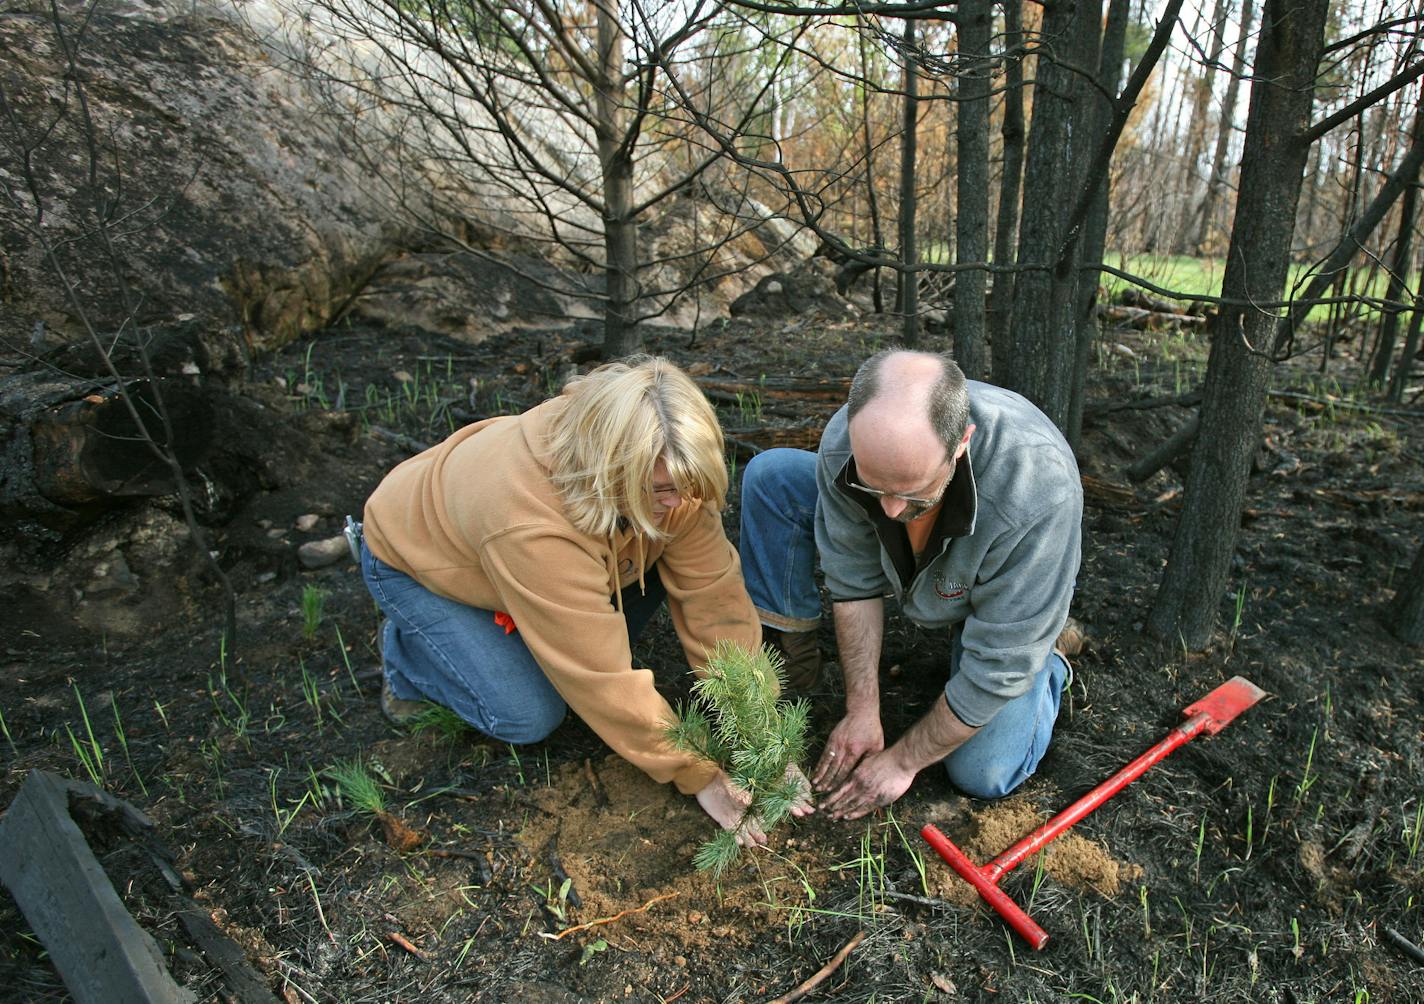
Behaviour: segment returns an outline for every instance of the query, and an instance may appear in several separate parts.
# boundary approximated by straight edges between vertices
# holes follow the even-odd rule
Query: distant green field
[[[1221,258],[1200,258],[1178,255],[1127,255],[1109,252],[1106,257],[1106,264],[1141,277],[1159,288],[1183,295],[1188,301],[1194,297],[1219,295],[1226,262]],[[1288,273],[1288,286],[1283,292],[1301,291],[1308,280],[1311,266],[1292,264]],[[930,242],[921,248],[923,260],[937,263],[947,260],[947,245],[941,242]],[[1103,273],[1099,281],[1109,299],[1113,298],[1130,283],[1114,275]],[[1382,271],[1376,274],[1368,289],[1358,291],[1365,294],[1382,297],[1386,294],[1387,278]],[[1328,305],[1315,307],[1310,313],[1310,320],[1324,321],[1330,309]],[[1378,312],[1371,307],[1361,306],[1356,311],[1363,317],[1373,316]],[[1409,276],[1409,289],[1416,289],[1420,276]],[[1352,275],[1350,285],[1354,287],[1356,280]]]
[[[1106,263],[1141,277],[1159,287],[1191,297],[1219,295],[1225,266],[1224,259],[1163,255],[1137,255],[1125,256],[1109,252]],[[1299,283],[1302,288],[1309,280],[1308,271],[1310,266],[1293,264],[1290,268],[1285,293],[1289,294]],[[1110,299],[1129,283],[1114,275],[1104,273],[1100,281]],[[1368,289],[1359,291],[1364,294],[1384,297],[1388,278],[1381,272],[1376,274]],[[1318,306],[1311,311],[1311,320],[1324,320],[1328,317],[1329,306]],[[1371,316],[1377,313],[1372,307],[1360,307],[1360,316]],[[1410,276],[1409,285],[1412,290],[1418,281],[1418,276]]]
[[[1137,275],[1162,288],[1190,296],[1219,296],[1224,269],[1224,259],[1166,255],[1138,255],[1126,256],[1109,252],[1105,262],[1126,272]],[[1104,273],[1100,282],[1110,297],[1114,297],[1130,283],[1114,275]]]

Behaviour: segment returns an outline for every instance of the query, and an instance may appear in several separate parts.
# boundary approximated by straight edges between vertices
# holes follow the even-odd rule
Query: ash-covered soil
[[[267,457],[262,485],[227,504],[213,544],[236,591],[240,635],[224,646],[218,592],[196,563],[133,571],[133,584],[58,596],[35,587],[17,592],[3,638],[0,804],[8,804],[31,767],[99,780],[152,816],[190,896],[243,948],[276,995],[290,1001],[763,1001],[795,988],[860,931],[867,937],[810,998],[847,1001],[1424,1001],[1424,968],[1393,947],[1385,928],[1424,943],[1424,655],[1387,633],[1388,604],[1418,545],[1424,507],[1424,414],[1371,409],[1310,369],[1280,369],[1216,640],[1203,654],[1147,644],[1138,637],[1171,543],[1184,467],[1130,485],[1121,469],[1167,437],[1188,413],[1182,406],[1120,407],[1180,394],[1200,380],[1206,346],[1193,335],[1108,332],[1093,370],[1080,466],[1088,478],[1084,562],[1073,610],[1092,632],[1041,773],[1003,805],[969,802],[929,770],[890,813],[849,824],[817,818],[776,831],[771,851],[748,856],[717,884],[691,870],[690,857],[711,826],[692,801],[645,780],[572,719],[546,744],[518,749],[432,728],[411,734],[386,725],[378,710],[373,606],[349,561],[307,570],[297,546],[332,537],[391,465],[464,422],[531,406],[560,386],[585,340],[564,329],[504,333],[472,346],[410,331],[353,327],[327,333],[256,366],[247,392],[269,418],[266,433],[240,449]],[[715,402],[737,441],[769,426],[809,443],[836,402],[776,390],[847,377],[890,329],[813,319],[720,325],[699,333],[651,332],[648,347],[725,386]],[[1269,695],[1218,735],[1191,742],[1002,883],[1052,936],[1041,954],[1014,939],[917,837],[929,821],[985,861],[1143,751],[1180,720],[1182,708],[1238,673]],[[119,835],[88,834],[129,911],[156,937],[174,974],[203,1000],[227,1000],[219,972],[187,939],[149,852]],[[939,639],[892,618],[882,681],[887,736],[909,725],[941,687]],[[60,980],[7,894],[0,898],[0,996],[29,1002],[67,999]],[[419,835],[414,850],[395,850],[384,826],[340,796],[328,768],[360,758],[380,784],[388,811]],[[687,695],[687,670],[664,617],[638,647],[672,699]],[[833,672],[815,697],[813,754],[841,711]],[[114,517],[181,532],[161,505]],[[81,547],[61,560],[98,562]]]

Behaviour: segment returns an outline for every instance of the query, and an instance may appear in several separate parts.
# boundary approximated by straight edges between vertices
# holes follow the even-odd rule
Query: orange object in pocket
[[[504,627],[506,635],[514,633],[517,629],[514,621],[510,615],[503,611],[496,611],[494,614],[494,620],[497,625]]]

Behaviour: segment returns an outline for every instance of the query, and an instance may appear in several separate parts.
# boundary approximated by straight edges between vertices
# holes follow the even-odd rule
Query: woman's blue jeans
[[[741,487],[740,552],[745,582],[764,625],[790,631],[816,630],[820,618],[821,601],[815,580],[816,453],[793,449],[770,449],[752,459],[745,467]],[[1070,669],[1063,656],[1052,651],[1028,692],[1006,704],[975,736],[942,761],[954,785],[969,795],[987,799],[1004,797],[1035,772],[1049,744]],[[958,670],[962,648],[957,628],[951,628],[946,639],[948,677]]]
[[[483,734],[514,745],[542,741],[563,721],[567,706],[542,671],[518,633],[508,633],[494,619],[494,613],[436,595],[408,575],[379,560],[361,540],[361,570],[368,589],[386,618],[383,628],[384,673],[393,696],[405,700],[428,700],[447,707]],[[644,577],[645,591],[640,593],[636,584],[623,590],[623,608],[632,644],[667,596],[654,564]]]

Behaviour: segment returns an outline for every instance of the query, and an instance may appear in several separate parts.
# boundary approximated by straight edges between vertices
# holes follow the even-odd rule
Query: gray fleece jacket
[[[849,486],[858,478],[850,449],[846,407],[837,412],[822,434],[817,467],[816,541],[826,586],[833,602],[894,595],[912,622],[927,627],[961,627],[962,656],[945,689],[948,705],[966,725],[984,726],[1006,702],[1028,691],[1066,621],[1081,554],[1082,486],[1070,447],[1051,421],[1024,397],[1004,389],[971,380],[968,387],[974,435],[945,494],[940,514],[918,562],[902,525],[886,517],[875,498]]]

